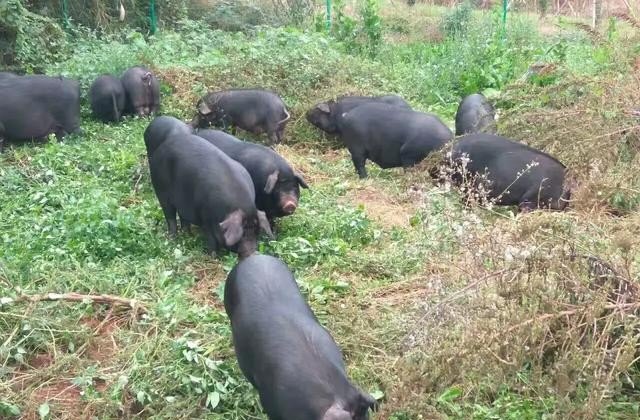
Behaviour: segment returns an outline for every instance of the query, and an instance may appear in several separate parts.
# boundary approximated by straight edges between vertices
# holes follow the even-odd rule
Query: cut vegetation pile
[[[143,63],[154,69],[162,83],[162,112],[184,119],[193,117],[195,101],[209,89],[258,86],[279,91],[293,114],[283,144],[276,148],[305,178],[312,189],[303,191],[297,213],[280,221],[278,241],[260,243],[260,252],[278,256],[290,266],[315,313],[343,349],[350,377],[383,403],[375,419],[458,418],[635,418],[639,415],[640,263],[640,103],[637,34],[628,28],[609,27],[608,34],[594,41],[574,28],[543,38],[529,19],[511,14],[506,39],[502,39],[497,12],[440,16],[421,3],[410,9],[400,4],[384,10],[385,40],[375,50],[353,47],[349,38],[290,28],[262,28],[245,34],[211,30],[203,22],[184,21],[147,39],[136,32],[100,37],[87,33],[72,41],[74,55],[48,66],[48,72],[78,78],[85,87],[98,75]],[[87,106],[83,108],[84,137],[11,147],[0,159],[0,418],[114,418],[119,417],[264,419],[256,393],[240,373],[232,348],[230,326],[221,304],[224,280],[236,257],[209,258],[198,235],[181,235],[174,242],[166,237],[162,214],[150,184],[142,135],[150,120],[131,118],[116,126],[91,121]],[[514,216],[509,208],[464,206],[454,189],[434,186],[424,170],[383,170],[369,165],[370,179],[358,180],[347,153],[304,121],[304,112],[315,103],[342,93],[399,93],[418,110],[435,112],[451,123],[460,96],[480,90],[496,100],[500,115],[499,132],[551,153],[573,170],[577,185],[573,209],[564,213],[536,212]],[[438,34],[405,34],[401,22],[410,19],[412,32],[423,22],[440,22]],[[51,292],[117,296],[123,301],[81,299],[76,295],[52,301]]]

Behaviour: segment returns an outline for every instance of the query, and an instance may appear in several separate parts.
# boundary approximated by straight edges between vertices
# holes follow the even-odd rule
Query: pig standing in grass
[[[307,121],[316,127],[328,134],[335,135],[340,135],[338,121],[343,114],[361,105],[368,103],[383,103],[401,108],[411,110],[410,105],[400,97],[396,95],[386,95],[384,96],[341,96],[336,99],[323,102],[317,104],[307,112],[306,117]]]
[[[233,89],[229,90],[208,93],[197,103],[197,113],[191,123],[193,127],[204,128],[211,126],[221,127],[225,129],[229,127],[237,127],[257,135],[266,132],[270,144],[281,143],[286,125],[290,116],[282,99],[272,91],[256,89]]]
[[[148,68],[140,66],[127,69],[120,78],[126,94],[125,113],[141,116],[147,116],[157,112],[160,104],[160,92],[158,80]]]
[[[148,155],[152,183],[167,222],[169,234],[174,237],[177,232],[177,214],[179,215],[183,229],[188,230],[192,223],[200,226],[206,238],[210,252],[217,253],[223,248],[236,252],[243,258],[253,254],[257,248],[257,238],[261,228],[271,236],[272,234],[264,212],[256,210],[254,186],[249,175],[243,166],[200,137],[191,134],[191,128],[173,117],[163,116],[154,119],[145,131],[144,137]]]
[[[270,148],[260,145],[240,140],[226,133],[216,130],[199,130],[197,135],[202,137],[221,150],[233,159],[241,163],[248,171],[253,181],[256,193],[256,202],[257,208],[264,211],[271,222],[276,217],[287,216],[293,214],[297,207],[300,194],[300,187],[304,188],[308,187],[302,176],[293,170],[286,160]]]
[[[435,115],[419,112],[382,103],[365,103],[342,115],[338,122],[341,139],[349,150],[356,170],[360,178],[367,178],[365,163],[368,158],[383,168],[403,167],[408,168],[420,162],[430,153],[441,148],[453,135],[447,126]]]
[[[20,141],[18,140],[43,139],[53,132],[59,140],[69,133],[80,133],[80,87],[77,81],[61,77],[51,77],[42,75],[20,76],[3,71],[0,75],[0,154],[3,150],[5,140]]]
[[[376,400],[352,385],[346,374],[341,352],[328,331],[321,326],[301,294],[293,275],[282,261],[271,256],[255,255],[240,262],[231,272],[226,280],[224,302],[226,312],[230,319],[236,356],[242,371],[252,385],[258,390],[263,408],[271,420],[367,420],[369,408],[376,409]]]
[[[91,86],[90,91],[90,103],[92,111],[95,117],[104,122],[118,122],[124,110],[126,96],[121,80],[111,75],[102,75],[95,80]]]

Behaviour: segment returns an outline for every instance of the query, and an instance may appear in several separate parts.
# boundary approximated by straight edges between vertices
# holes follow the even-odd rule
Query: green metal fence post
[[[503,5],[502,24],[502,34],[505,39],[506,37],[506,26],[507,14],[508,4],[508,0],[503,0]]]
[[[67,0],[63,0],[62,3],[63,27],[64,25],[65,29],[68,29],[69,25],[68,8]]]
[[[327,30],[330,30],[331,28],[331,0],[326,0],[326,22]]]
[[[155,7],[155,0],[150,0],[149,7],[150,30],[150,31],[153,36],[157,30],[157,19]]]

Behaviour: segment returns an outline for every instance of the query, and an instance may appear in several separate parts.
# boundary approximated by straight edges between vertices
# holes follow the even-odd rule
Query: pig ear
[[[295,178],[298,182],[301,187],[307,189],[309,188],[307,184],[303,178],[302,175],[297,172],[294,172],[294,176]]]
[[[212,113],[212,111],[208,106],[204,100],[201,100],[198,105],[198,110],[200,114],[205,115]]]
[[[226,247],[230,247],[235,245],[239,242],[243,235],[243,225],[242,227],[243,212],[240,210],[235,210],[226,217],[219,225],[222,231]]]
[[[336,403],[334,404],[330,406],[323,416],[321,420],[352,420],[352,414],[345,410]]]
[[[328,103],[322,102],[324,103],[319,103],[316,108],[323,112],[329,114],[331,113],[330,107],[329,107]]]
[[[270,194],[273,190],[276,184],[279,173],[279,172],[280,171],[276,170],[268,176],[264,189],[265,194]]]
[[[262,211],[258,210],[257,213],[259,225],[261,229],[265,232],[270,239],[275,239],[275,237],[271,229],[270,224],[267,218],[265,213]]]

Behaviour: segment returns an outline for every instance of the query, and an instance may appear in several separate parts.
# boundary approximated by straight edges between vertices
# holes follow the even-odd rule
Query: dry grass
[[[612,208],[611,203],[615,195],[636,196],[640,195],[640,181],[638,177],[640,142],[640,120],[634,113],[640,103],[640,74],[636,70],[626,76],[612,79],[579,79],[570,78],[560,83],[526,92],[530,87],[516,84],[506,92],[501,102],[508,107],[499,122],[500,132],[554,155],[569,167],[578,181],[578,188],[573,195],[573,207],[586,212],[597,212],[606,211],[619,214],[620,209]]]

